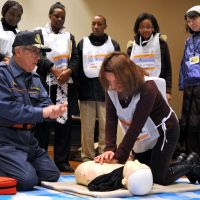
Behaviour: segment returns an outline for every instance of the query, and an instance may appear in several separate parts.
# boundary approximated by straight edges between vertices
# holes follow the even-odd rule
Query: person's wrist
[[[66,70],[70,75],[71,77],[72,73],[72,69],[71,68],[67,68]]]
[[[48,115],[47,108],[43,108],[42,112],[43,116],[43,118],[48,118]]]
[[[56,69],[53,65],[50,69],[50,72],[54,74],[56,70]]]

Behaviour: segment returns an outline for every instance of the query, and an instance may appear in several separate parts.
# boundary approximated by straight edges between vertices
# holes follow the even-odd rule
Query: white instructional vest
[[[139,45],[134,41],[133,40],[133,44],[130,59],[136,64],[145,69],[149,74],[149,76],[159,77],[161,72],[161,55],[159,37],[160,33],[156,33],[148,42],[145,46]]]
[[[12,45],[14,41],[15,37],[15,34],[11,31],[4,31],[1,20],[0,22],[0,53],[4,54],[9,57],[13,56],[12,55]]]
[[[149,116],[147,120],[142,129],[142,131],[139,135],[133,147],[133,151],[136,153],[141,153],[153,148],[155,146],[160,135],[157,128],[160,126],[162,126],[164,134],[163,144],[161,148],[162,151],[164,146],[164,145],[167,140],[166,139],[166,128],[165,123],[169,118],[171,115],[172,111],[170,108],[170,112],[168,116],[163,119],[162,118],[162,123],[157,126],[155,124]],[[137,104],[140,99],[140,94],[133,96],[131,101],[128,106],[129,107],[123,108],[122,108],[121,104],[120,104],[117,92],[109,89],[108,93],[116,109],[117,115],[124,133],[125,135],[131,123],[136,107]],[[166,89],[165,80],[161,78],[153,77],[145,77],[145,81],[150,80],[154,80],[161,93],[166,101],[167,103],[166,93]]]
[[[71,56],[72,46],[70,38],[70,33],[68,32],[64,32],[59,34],[55,34],[49,29],[48,24],[46,27],[38,28],[36,29],[41,29],[42,31],[44,41],[44,45],[50,48],[51,48],[51,52],[47,52],[46,55],[49,60],[55,64],[53,65],[57,68],[61,68],[65,69],[68,67],[68,63]],[[56,102],[58,104],[62,103],[67,102],[68,98],[67,99],[68,91],[68,85],[69,84],[65,83],[62,85],[59,84],[56,78],[53,74],[49,73],[47,76],[47,83],[49,86],[53,85],[57,85],[57,89]],[[67,110],[63,115],[57,118],[56,121],[62,124],[66,123],[68,116]],[[70,78],[68,82],[69,83],[73,83],[72,78]],[[49,93],[50,95],[50,91],[49,89]]]
[[[48,34],[48,30],[46,28],[42,28],[41,27],[44,40],[44,45],[50,48],[51,48],[51,52],[47,52],[46,54],[48,59],[55,64],[55,67],[60,68],[66,68],[68,65],[69,60],[71,56],[71,46],[70,33],[68,32],[63,33],[59,34],[54,34],[53,32],[49,33]]]
[[[84,37],[83,42],[83,68],[85,75],[89,78],[94,78],[99,77],[99,73],[101,66],[102,63],[105,57],[110,53],[114,52],[114,47],[111,40],[110,36],[108,36],[108,40],[102,45],[100,46],[96,46],[92,45],[88,37]]]

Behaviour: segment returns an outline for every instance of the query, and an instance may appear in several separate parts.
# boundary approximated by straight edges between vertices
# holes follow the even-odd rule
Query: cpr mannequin
[[[142,164],[137,160],[134,161],[128,161],[124,164],[126,165],[118,164],[112,164],[104,163],[102,164],[91,161],[85,162],[81,164],[76,168],[75,173],[76,183],[79,184],[83,185],[88,186],[89,183],[97,177],[101,175],[110,173],[111,172],[116,169],[124,166],[123,171],[123,176],[122,183],[127,190],[134,195],[144,195],[148,193],[152,189],[153,181],[152,173],[150,169],[147,165],[143,164]]]
[[[102,164],[96,163],[93,161],[82,162],[76,169],[75,172],[75,176],[77,184],[79,184],[87,186],[92,180],[101,175],[109,173],[118,168],[124,166],[121,164],[110,164],[104,163]]]

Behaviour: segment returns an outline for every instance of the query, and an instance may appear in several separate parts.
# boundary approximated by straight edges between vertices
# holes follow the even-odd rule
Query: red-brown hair
[[[109,85],[108,81],[105,76],[105,73],[108,72],[113,73],[118,81],[123,85],[124,90],[121,94],[122,98],[128,96],[135,95],[139,93],[144,83],[144,75],[146,75],[145,71],[134,63],[128,56],[128,55],[122,52],[115,52],[113,53],[108,55],[104,60],[101,67],[100,72],[100,80],[102,84],[106,91],[107,90],[109,89]]]

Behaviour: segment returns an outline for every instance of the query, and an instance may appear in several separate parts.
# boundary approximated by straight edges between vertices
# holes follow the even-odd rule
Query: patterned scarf
[[[47,83],[49,86],[50,87],[52,85],[57,85],[56,103],[56,104],[60,104],[68,101],[67,94],[68,96],[68,83],[65,83],[62,85],[59,84],[55,76],[51,73],[50,72],[47,76]],[[56,119],[58,123],[65,124],[68,118],[68,113],[67,110],[64,114]],[[47,24],[46,27],[48,31],[48,33],[52,33],[51,25],[49,24]],[[58,34],[60,34],[64,33],[64,27],[63,27]],[[62,67],[63,69],[63,66],[56,65],[55,67],[59,68]],[[50,89],[49,91],[49,96],[50,94]]]

